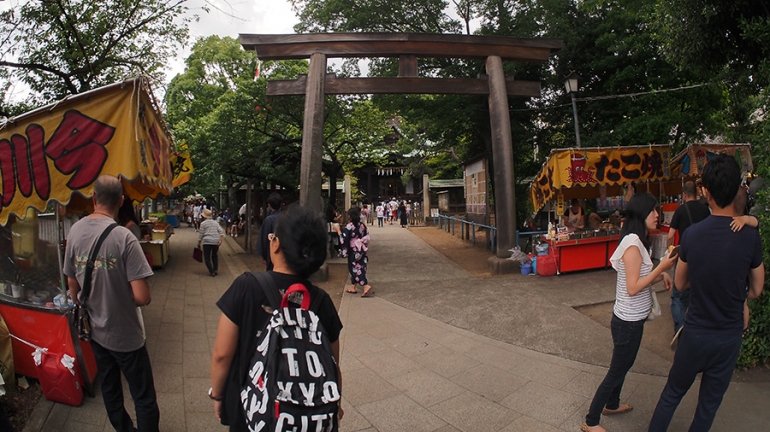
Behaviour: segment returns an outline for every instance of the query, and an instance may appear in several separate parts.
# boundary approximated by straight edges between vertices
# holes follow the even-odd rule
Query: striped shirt
[[[629,296],[626,283],[626,273],[625,264],[622,258],[626,250],[630,247],[634,247],[638,248],[642,256],[642,264],[639,276],[640,279],[646,276],[653,270],[653,264],[649,252],[644,246],[639,237],[635,234],[627,234],[621,241],[618,247],[610,259],[613,268],[617,271],[616,294],[616,299],[614,307],[614,312],[617,317],[625,321],[633,322],[646,319],[652,307],[652,291],[651,286],[647,286],[634,296]]]
[[[215,221],[211,219],[205,219],[200,226],[199,240],[202,245],[215,245],[219,244],[220,236],[224,236],[224,231],[219,224]]]

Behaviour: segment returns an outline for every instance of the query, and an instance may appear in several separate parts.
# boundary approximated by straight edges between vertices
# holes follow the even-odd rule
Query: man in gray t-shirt
[[[126,228],[117,226],[104,240],[96,257],[91,282],[91,290],[86,303],[92,326],[92,339],[91,344],[97,364],[101,385],[101,391],[110,422],[117,431],[134,431],[133,421],[123,405],[123,392],[120,374],[124,374],[134,400],[138,431],[158,431],[159,412],[153,378],[141,320],[136,307],[149,304],[151,299],[147,278],[153,273],[135,236]],[[85,277],[86,264],[92,249],[104,230],[114,222],[123,199],[121,182],[114,176],[101,176],[95,181],[94,198],[94,212],[74,224],[69,232],[64,262],[64,269],[71,297],[76,301],[82,300],[79,296]]]

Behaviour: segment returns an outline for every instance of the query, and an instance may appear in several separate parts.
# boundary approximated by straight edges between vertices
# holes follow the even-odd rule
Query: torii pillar
[[[508,251],[515,246],[516,236],[516,222],[513,157],[511,129],[505,78],[501,56],[489,56],[486,61],[486,70],[489,77],[489,104],[491,128],[492,148],[494,163],[493,172],[494,184],[496,239],[496,257],[501,258],[508,258],[512,254]]]
[[[305,92],[305,101],[300,174],[300,204],[322,212],[322,198],[319,192],[322,187],[322,172],[324,113],[325,95],[326,55],[319,53],[315,53],[310,56],[310,63]],[[336,186],[330,184],[330,188]]]

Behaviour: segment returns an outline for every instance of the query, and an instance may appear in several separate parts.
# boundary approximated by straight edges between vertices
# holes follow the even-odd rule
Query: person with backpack
[[[208,396],[213,400],[215,415],[231,431],[246,432],[260,422],[265,422],[264,430],[276,430],[276,424],[301,426],[301,421],[312,421],[320,415],[312,409],[326,409],[336,432],[344,411],[339,407],[341,377],[338,366],[340,350],[339,336],[343,326],[332,301],[327,293],[310,283],[307,278],[319,269],[326,258],[327,234],[324,219],[308,208],[293,204],[277,216],[275,230],[269,237],[269,251],[274,270],[261,273],[246,273],[236,278],[217,303],[222,312],[214,345],[211,367],[211,386]],[[290,349],[297,354],[290,359],[280,345],[298,343]],[[303,403],[291,406],[289,402],[277,404],[282,397]],[[305,345],[299,345],[296,334],[304,334]],[[265,388],[264,398],[255,396],[255,390]],[[305,349],[311,339],[317,343],[317,348]],[[295,314],[301,314],[306,319],[294,320]],[[268,377],[259,372],[274,371]],[[314,379],[326,380],[320,386]],[[282,297],[281,305],[274,304]],[[310,324],[303,328],[299,323]],[[321,398],[328,403],[322,406]],[[330,413],[328,405],[333,405]]]

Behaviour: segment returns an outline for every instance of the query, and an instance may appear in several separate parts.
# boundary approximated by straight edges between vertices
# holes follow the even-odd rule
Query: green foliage
[[[28,105],[36,106],[118,81],[139,74],[144,74],[162,81],[164,67],[186,40],[188,33],[185,0],[47,0],[19,2],[17,6],[0,13],[0,84],[0,89],[8,82],[23,81],[32,91],[24,102]],[[11,109],[3,99],[0,103],[0,114],[11,113]]]

